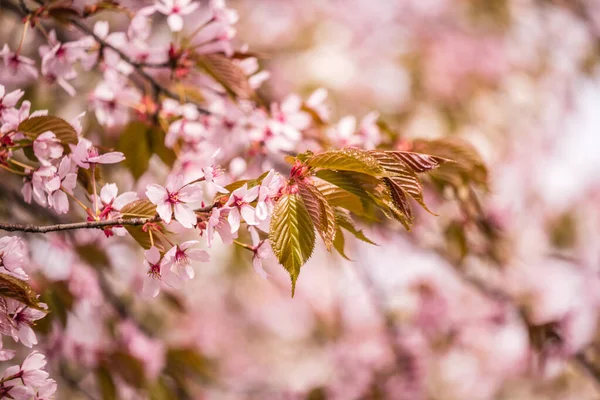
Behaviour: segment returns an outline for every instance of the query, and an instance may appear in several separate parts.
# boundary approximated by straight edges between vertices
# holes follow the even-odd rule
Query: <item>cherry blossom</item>
[[[104,75],[105,79],[98,84],[90,97],[91,104],[97,118],[100,123],[108,127],[121,126],[128,122],[130,118],[130,111],[141,101],[141,96],[138,90],[128,85],[126,80],[117,72],[109,69]]]
[[[230,196],[224,207],[229,209],[228,220],[231,227],[231,233],[238,231],[242,218],[248,225],[255,225],[259,222],[257,218],[255,208],[250,205],[258,196],[259,187],[258,186],[248,189],[248,185],[244,184],[243,186],[233,191]]]
[[[69,212],[69,203],[67,193],[72,194],[77,182],[77,167],[71,163],[71,157],[67,156],[62,158],[57,171],[55,175],[45,183],[45,188],[48,194],[48,205],[58,213],[63,214]]]
[[[36,389],[35,393],[34,400],[48,400],[52,399],[54,395],[57,390],[57,382],[52,379],[48,379],[45,384],[41,385],[40,387]]]
[[[169,181],[165,187],[155,184],[147,185],[146,195],[157,207],[157,212],[163,221],[167,224],[171,222],[172,215],[174,214],[176,220],[183,226],[187,228],[193,228],[196,223],[197,219],[196,215],[193,210],[188,204],[199,202],[202,198],[202,190],[200,182],[184,184],[183,177],[179,176],[174,179]]]
[[[137,193],[133,192],[125,192],[117,196],[118,189],[117,184],[111,183],[103,186],[100,192],[100,201],[101,203],[100,218],[103,219],[113,218],[119,215],[119,212],[122,207],[138,199]]]
[[[272,169],[262,181],[259,187],[258,200],[256,208],[256,215],[259,221],[265,221],[272,212],[274,205],[274,200],[278,195],[285,182],[282,176],[273,170]]]
[[[155,9],[159,12],[167,16],[167,21],[170,28],[173,32],[180,32],[183,28],[184,24],[182,16],[190,14],[199,7],[199,3],[188,0],[158,0],[155,5]]]
[[[23,384],[25,386],[29,388],[39,388],[45,386],[48,380],[49,374],[45,371],[43,369],[47,363],[44,355],[36,351],[32,351],[20,365],[16,366],[12,366],[6,369],[3,375],[4,378],[15,376],[15,379],[19,379]]]
[[[30,58],[21,55],[11,51],[6,43],[3,48],[0,52],[0,57],[3,57],[4,67],[10,70],[13,75],[23,75],[28,76],[31,78],[37,78],[39,74],[37,68],[35,68],[35,61]]]
[[[50,131],[46,131],[38,136],[33,143],[33,147],[34,153],[42,165],[47,166],[52,165],[51,161],[61,157],[63,153],[64,149],[60,142],[56,137],[54,133]]]
[[[11,319],[11,334],[15,341],[19,341],[29,348],[38,343],[37,338],[31,326],[37,320],[43,318],[46,314],[46,312],[28,307],[12,299],[7,299],[7,312]],[[44,307],[46,306],[42,303],[41,303]]]
[[[17,89],[6,94],[5,86],[0,84],[0,123],[3,123],[3,116],[6,111],[15,107],[17,103],[21,98],[24,94],[24,91],[20,89]]]
[[[209,254],[205,250],[190,248],[200,242],[191,240],[172,247],[170,250],[165,253],[163,267],[172,269],[170,270],[183,280],[193,279],[195,274],[194,270],[190,264],[193,261],[209,262],[210,258]]]
[[[85,42],[79,41],[64,43],[57,42],[56,33],[53,29],[48,36],[49,45],[40,46],[39,51],[42,58],[41,71],[45,79],[51,82],[57,82],[69,95],[74,96],[76,92],[72,85],[68,81],[77,78],[77,73],[74,67],[75,63],[85,56]]]
[[[144,264],[147,269],[146,276],[144,279],[143,290],[143,294],[151,297],[155,297],[160,293],[162,282],[163,282],[172,287],[176,288],[181,286],[180,282],[180,278],[169,269],[164,267],[164,260],[161,256],[159,250],[154,246],[144,252],[145,256]]]
[[[138,199],[137,193],[133,192],[125,192],[117,196],[118,192],[117,184],[111,183],[103,186],[100,191],[99,202],[99,212],[98,219],[105,220],[119,217],[122,207]],[[109,235],[113,233],[117,234],[119,236],[123,236],[128,232],[122,227],[113,227],[112,229],[108,228],[104,230],[105,234]]]
[[[262,260],[267,258],[272,257],[273,253],[267,240],[261,240],[257,231],[254,227],[250,226],[249,229],[252,241],[252,246],[253,254],[252,261],[253,267],[256,273],[264,279],[268,278],[269,274],[265,271],[262,265]]]
[[[221,208],[216,207],[212,209],[211,214],[206,224],[206,238],[208,247],[211,247],[214,239],[215,232],[218,233],[223,243],[228,244],[232,244],[235,237],[237,237],[237,230],[233,230],[229,222],[225,211]]]
[[[111,164],[118,163],[124,160],[125,158],[124,154],[120,152],[110,152],[100,155],[96,147],[92,145],[92,142],[84,138],[81,138],[76,146],[70,145],[72,153],[72,159],[79,167],[87,169],[92,165],[97,164]]]
[[[22,268],[27,255],[27,250],[23,239],[13,236],[0,237],[0,271],[7,271],[21,277],[27,279],[27,275]]]

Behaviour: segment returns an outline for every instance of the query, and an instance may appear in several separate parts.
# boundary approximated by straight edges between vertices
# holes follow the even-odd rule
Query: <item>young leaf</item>
[[[121,209],[121,213],[125,216],[135,217],[150,218],[156,216],[156,206],[148,200],[140,199],[126,205]],[[125,226],[125,228],[132,237],[145,249],[152,247],[148,232],[144,232],[142,226]],[[153,244],[157,247],[159,251],[164,252],[164,247],[160,240],[156,240],[156,237]],[[158,223],[159,227],[164,231],[164,226],[162,223]]]
[[[391,178],[384,178],[384,182],[385,181],[390,191],[391,197],[395,207],[403,214],[405,215],[408,221],[412,222],[413,216],[412,209],[408,201],[406,193],[399,184],[398,184]]]
[[[151,152],[148,133],[150,128],[145,124],[139,121],[133,121],[126,126],[120,134],[117,146],[117,150],[123,152],[126,158],[122,163],[129,169],[136,181],[148,169],[149,161],[151,156]]]
[[[420,152],[430,154],[448,159],[454,161],[451,163],[447,163],[431,173],[431,177],[436,181],[443,185],[447,184],[457,187],[467,185],[471,182],[481,186],[486,190],[488,187],[488,171],[483,161],[478,153],[472,145],[465,141],[459,138],[445,138],[434,140],[418,140],[413,143],[413,150]]]
[[[426,154],[401,151],[384,151],[378,153],[384,153],[404,164],[413,171],[419,173],[426,172],[435,169],[448,160]]]
[[[197,56],[197,60],[198,66],[205,70],[211,76],[226,89],[228,93],[234,97],[245,99],[250,99],[255,97],[255,93],[248,81],[248,79],[243,70],[229,58],[222,54],[215,53],[213,54],[205,54]]]
[[[148,136],[150,147],[151,152],[157,155],[167,166],[172,167],[177,158],[177,156],[173,150],[165,146],[165,140],[166,134],[162,128],[158,127],[152,127],[148,132]]]
[[[323,240],[328,251],[331,251],[337,228],[335,220],[335,216],[333,208],[322,193],[313,185],[303,183],[298,185],[300,195],[304,202],[315,227]]]
[[[344,148],[346,149],[333,150],[314,155],[307,160],[307,164],[312,167],[342,171],[351,171],[358,172],[374,176],[387,176],[386,171],[378,164],[377,160],[367,152],[363,150],[352,148]]]
[[[336,226],[336,232],[334,242],[333,241],[333,246],[340,255],[347,260],[352,261],[345,253],[344,251],[345,243],[345,239],[342,230],[339,226]]]
[[[342,171],[321,170],[316,172],[315,176],[328,182],[365,200],[370,201],[371,197],[363,185],[364,183],[371,184],[366,188],[372,188],[372,182],[365,182],[360,175],[352,172]],[[377,179],[365,174],[366,177],[373,179],[375,183],[380,183]]]
[[[69,144],[77,144],[78,140],[76,131],[69,123],[61,118],[53,116],[39,116],[26,119],[19,124],[18,131],[22,132],[31,140],[35,140],[38,136],[47,131],[52,131],[64,147],[66,153],[70,152]]]
[[[377,244],[366,237],[362,231],[357,229],[354,224],[348,213],[343,210],[339,209],[335,209],[336,221],[338,226],[344,229],[353,234],[356,238],[370,244],[375,245]]]
[[[359,216],[369,218],[373,218],[372,213],[368,211],[366,201],[351,193],[343,189],[328,182],[318,179],[314,179],[315,185],[331,206],[343,208]]]
[[[399,193],[400,190],[409,195],[423,207],[427,211],[433,215],[437,215],[429,210],[426,205],[423,198],[423,188],[415,170],[407,165],[398,154],[418,154],[416,153],[397,152],[385,151],[371,151],[371,153],[378,161],[383,168],[393,176],[386,178],[386,184],[390,189],[393,202],[398,202],[399,208],[408,218],[409,224],[412,220],[412,213],[405,212],[405,207],[402,207],[402,194]],[[446,160],[435,158],[438,166]],[[429,165],[434,168],[434,162]]]
[[[44,310],[40,307],[36,294],[27,282],[21,280],[10,275],[0,273],[0,296],[10,298],[18,301],[29,307],[40,310]]]
[[[269,229],[269,239],[274,253],[283,267],[289,272],[292,283],[292,298],[294,295],[296,282],[301,268],[311,256],[315,245],[315,236],[314,227],[311,217],[301,196],[297,194],[286,194],[279,199],[275,206]]]

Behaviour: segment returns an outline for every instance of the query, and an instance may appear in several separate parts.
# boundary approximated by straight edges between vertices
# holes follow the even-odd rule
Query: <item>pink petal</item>
[[[258,222],[256,216],[256,210],[252,207],[246,204],[241,207],[241,215],[244,220],[247,224],[251,225],[255,225],[259,223]]]
[[[183,28],[183,20],[181,16],[177,14],[172,14],[167,18],[167,22],[172,32],[178,32],[182,30]]]
[[[171,223],[172,215],[172,208],[170,204],[166,203],[162,203],[157,206],[157,212],[162,220],[167,224]]]
[[[111,152],[99,156],[93,157],[89,157],[88,160],[90,162],[104,164],[111,164],[118,163],[124,160],[125,158],[124,154],[120,152]]]
[[[231,233],[237,232],[239,229],[241,220],[240,219],[240,211],[236,208],[234,208],[230,210],[230,211],[227,219],[231,227]]]
[[[202,184],[199,182],[183,187],[178,193],[180,200],[187,203],[196,202],[202,200],[203,195],[202,190]]]
[[[145,251],[145,256],[146,260],[152,264],[157,264],[160,260],[160,253],[158,249],[156,247],[152,246],[151,248]]]
[[[252,261],[255,272],[260,276],[265,279],[267,279],[269,275],[264,269],[260,258],[255,256]]]
[[[110,203],[116,198],[118,191],[117,185],[113,183],[109,184],[107,184],[103,186],[100,192],[100,198],[104,204],[108,204]]]
[[[166,189],[159,185],[155,184],[151,184],[146,187],[146,195],[150,200],[154,204],[158,205],[164,202],[168,199],[168,193]]]
[[[142,290],[144,295],[147,296],[151,297],[155,297],[159,294],[160,290],[160,281],[149,276],[147,276],[144,281],[143,288]]]
[[[191,249],[187,251],[186,250],[186,255],[191,259],[197,261],[206,262],[210,261],[210,257],[209,253],[204,250],[200,249]]]
[[[193,228],[197,222],[197,218],[195,212],[188,207],[184,204],[179,203],[174,206],[175,219],[181,223],[181,225],[187,228]]]

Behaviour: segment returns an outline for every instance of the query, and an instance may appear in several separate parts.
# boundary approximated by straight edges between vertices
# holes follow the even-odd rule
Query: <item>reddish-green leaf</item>
[[[313,185],[305,184],[299,184],[298,186],[300,194],[305,204],[314,225],[317,231],[323,240],[328,251],[330,251],[335,237],[337,226],[335,220],[335,216],[333,208],[322,193]]]
[[[156,216],[156,206],[148,200],[140,199],[126,205],[121,209],[121,213],[126,217],[133,217],[150,218]],[[124,227],[132,237],[145,249],[152,247],[152,243],[150,240],[149,233],[144,231],[142,226],[132,226],[128,225]],[[159,239],[155,237],[154,244],[160,252],[164,252],[165,247]],[[164,233],[165,230],[163,223],[158,223],[157,224]]]
[[[26,119],[19,124],[18,131],[23,132],[30,140],[34,140],[41,134],[47,131],[52,131],[63,145],[66,153],[70,152],[69,144],[77,144],[78,141],[77,134],[73,126],[63,119],[55,116],[39,116]]]
[[[356,238],[370,244],[375,245],[377,244],[367,238],[361,230],[357,229],[353,222],[348,213],[343,210],[339,209],[335,209],[336,219],[338,226],[344,229],[353,234]]]
[[[36,294],[27,282],[6,274],[0,273],[0,296],[7,297],[18,301],[29,307],[40,310],[44,310],[40,307],[40,303]]]
[[[386,171],[378,164],[377,159],[372,156],[367,152],[363,150],[352,148],[344,148],[346,149],[333,150],[314,155],[306,160],[307,164],[312,167],[326,169],[342,171],[352,171],[367,174],[373,176],[387,176]]]
[[[228,93],[235,97],[246,99],[254,98],[255,94],[254,91],[250,85],[247,77],[243,70],[229,58],[222,54],[216,53],[211,54],[197,55],[197,64],[203,69],[226,89]]]
[[[145,124],[139,121],[133,121],[126,126],[121,133],[117,145],[117,150],[122,152],[125,156],[123,163],[129,170],[136,180],[148,169],[149,161],[151,154],[151,150],[149,140],[149,134],[150,128]]]
[[[315,229],[310,215],[302,198],[299,194],[285,194],[276,203],[270,225],[269,236],[270,243],[274,253],[283,267],[287,270],[290,275],[292,283],[292,296],[294,295],[296,282],[301,268],[311,256],[315,245]]]
[[[479,154],[471,144],[459,138],[446,138],[429,141],[425,140],[418,140],[413,143],[413,150],[420,152],[430,154],[454,161],[445,164],[435,171],[431,173],[432,178],[443,185],[447,184],[457,187],[473,183],[481,186],[487,190],[488,184],[488,171]]]

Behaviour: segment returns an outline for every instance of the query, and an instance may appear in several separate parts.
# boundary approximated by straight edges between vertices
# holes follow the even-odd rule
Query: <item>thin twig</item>
[[[103,229],[107,227],[118,226],[139,226],[151,222],[157,222],[161,219],[157,217],[151,217],[149,218],[120,218],[112,220],[100,221],[91,221],[71,223],[47,225],[42,226],[30,224],[20,224],[0,223],[0,230],[14,232],[16,231],[32,233],[44,233],[60,231],[64,231],[82,229]]]

